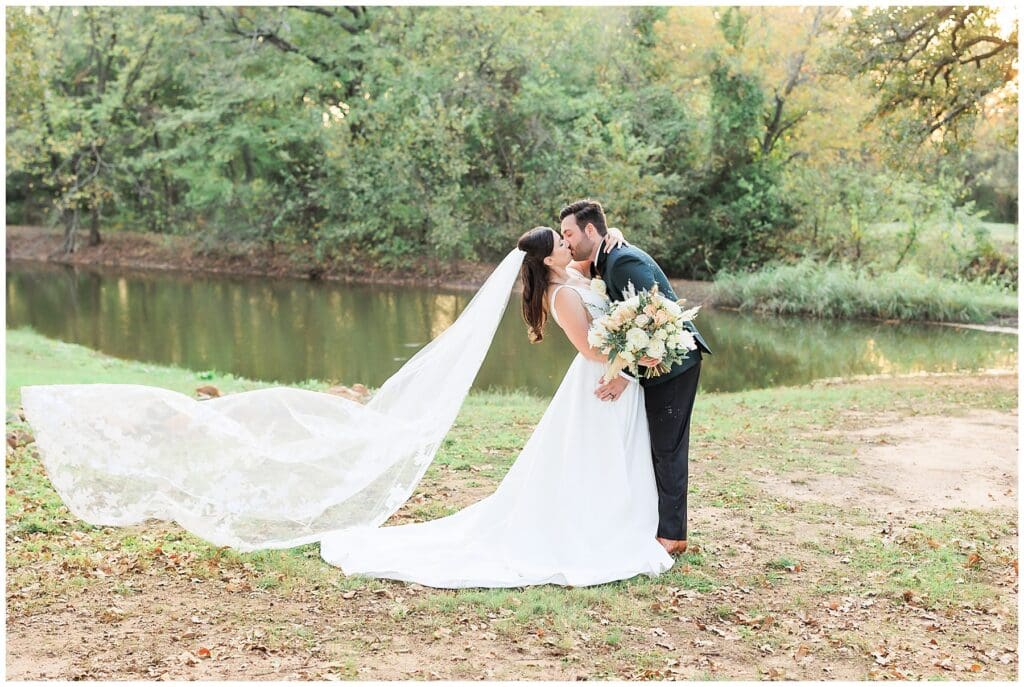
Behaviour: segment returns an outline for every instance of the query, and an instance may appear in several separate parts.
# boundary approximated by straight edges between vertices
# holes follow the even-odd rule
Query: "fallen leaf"
[[[209,648],[201,647],[196,651],[197,655],[201,658],[211,658],[211,652]]]
[[[178,660],[183,663],[191,666],[198,665],[199,660],[189,652],[185,651],[177,656]]]
[[[100,620],[107,623],[114,622],[124,619],[126,612],[125,610],[115,606],[111,606],[104,610],[100,615]]]
[[[202,397],[213,398],[221,396],[219,389],[211,385],[205,385],[196,388],[196,395]]]
[[[980,555],[976,553],[971,553],[968,557],[965,567],[969,568],[978,566],[982,559]]]

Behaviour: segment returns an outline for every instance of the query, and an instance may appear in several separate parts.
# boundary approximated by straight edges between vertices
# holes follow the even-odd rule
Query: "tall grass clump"
[[[876,274],[844,264],[823,264],[807,259],[791,265],[769,265],[755,272],[719,272],[715,280],[715,301],[720,305],[776,314],[798,314],[826,318],[880,318],[884,319],[984,323],[1000,317],[1015,317],[1017,313],[1017,292],[1008,287],[995,284],[941,278],[927,275],[911,264],[892,272]]]

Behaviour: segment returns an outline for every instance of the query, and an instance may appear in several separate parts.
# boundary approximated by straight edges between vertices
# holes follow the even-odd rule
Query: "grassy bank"
[[[645,679],[1016,679],[1016,509],[1011,507],[910,508],[898,488],[915,481],[873,467],[865,452],[901,441],[890,433],[865,439],[864,430],[934,419],[938,426],[969,420],[976,412],[1003,419],[1017,407],[1015,376],[959,376],[880,380],[700,396],[695,410],[691,459],[691,541],[695,546],[666,574],[595,587],[448,591],[348,576],[320,561],[317,545],[248,554],[216,549],[167,522],[124,528],[96,528],[74,518],[55,495],[39,462],[29,427],[17,416],[18,386],[37,383],[120,382],[155,384],[187,393],[206,383],[228,392],[260,387],[261,382],[119,360],[21,331],[7,333],[7,675],[13,679],[52,678],[75,679]],[[393,523],[438,518],[492,492],[544,411],[546,400],[525,395],[473,393],[413,498],[392,518]],[[793,494],[812,485],[811,496]]]
[[[827,318],[874,318],[913,321],[938,321],[984,324],[1003,318],[1017,318],[1017,293],[988,284],[952,281],[926,275],[913,268],[875,275],[843,265],[823,265],[809,260],[793,265],[771,266],[752,273],[721,273],[715,278],[714,299],[717,305],[782,315],[796,314]]]

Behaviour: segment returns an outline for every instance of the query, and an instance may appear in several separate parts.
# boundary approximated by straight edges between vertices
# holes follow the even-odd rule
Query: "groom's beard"
[[[596,257],[596,248],[598,244],[588,240],[577,244],[576,248],[571,251],[573,259],[579,261],[586,261]]]

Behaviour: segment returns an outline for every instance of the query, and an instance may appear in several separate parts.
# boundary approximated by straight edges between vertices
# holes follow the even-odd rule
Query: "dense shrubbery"
[[[677,275],[705,279],[723,268],[750,269],[780,256],[814,255],[861,260],[863,228],[878,222],[905,222],[961,204],[963,187],[939,203],[909,171],[892,171],[859,120],[869,114],[858,75],[826,76],[825,50],[842,41],[847,27],[834,9],[590,8],[184,7],[180,8],[59,7],[8,12],[8,222],[52,221],[68,228],[120,228],[198,234],[206,245],[249,242],[312,245],[323,260],[366,259],[396,266],[425,255],[493,260],[506,252],[519,232],[535,224],[553,224],[559,206],[586,194],[603,200],[612,221]],[[961,274],[1007,274],[1012,269],[985,251],[962,259]],[[985,63],[985,79],[973,83],[972,98],[998,87],[999,71]],[[849,23],[864,35],[887,9]],[[893,9],[885,20],[917,21],[933,8],[908,17]],[[977,154],[970,169],[982,175],[991,157]],[[907,262],[921,243],[907,234]],[[924,204],[900,196],[909,186]]]

